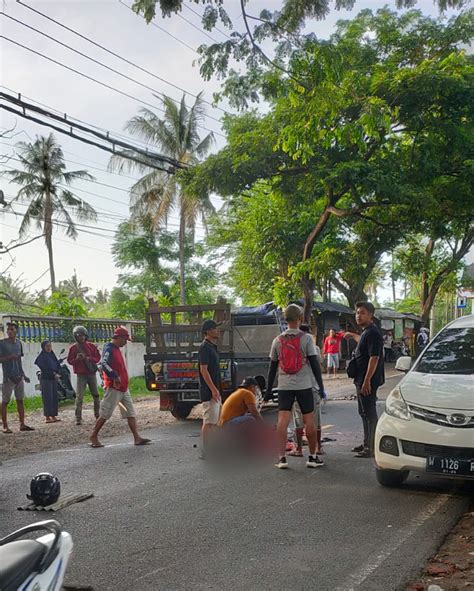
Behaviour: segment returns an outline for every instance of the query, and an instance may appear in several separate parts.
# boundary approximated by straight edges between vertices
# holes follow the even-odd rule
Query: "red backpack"
[[[288,335],[277,337],[280,344],[279,363],[281,370],[286,374],[292,375],[298,373],[302,368],[304,364],[304,359],[301,347],[301,339],[305,333],[301,331],[299,334],[293,335]]]

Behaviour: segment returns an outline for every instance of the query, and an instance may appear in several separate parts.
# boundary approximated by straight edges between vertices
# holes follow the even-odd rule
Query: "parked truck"
[[[230,304],[220,299],[216,304],[163,307],[158,305],[154,300],[150,300],[146,316],[146,339],[145,376],[147,389],[160,393],[160,409],[170,411],[177,418],[186,418],[199,401],[198,349],[202,340],[201,326],[204,319],[211,318],[220,323],[220,336],[218,346],[221,368],[221,392],[224,400],[238,385],[245,376],[260,376],[261,389],[265,389],[265,378],[268,371],[270,346],[272,341],[281,331],[276,318],[270,323],[256,323],[245,325],[234,321]]]

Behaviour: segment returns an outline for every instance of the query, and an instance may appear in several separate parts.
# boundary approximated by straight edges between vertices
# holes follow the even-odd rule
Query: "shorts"
[[[321,399],[317,391],[314,395],[314,424],[317,429],[321,429]],[[298,402],[295,402],[293,406],[293,422],[295,428],[303,428],[304,426],[303,416],[300,408]]]
[[[278,390],[278,407],[280,411],[286,411],[291,412],[296,399],[303,415],[311,413],[314,411],[314,404],[313,389],[311,388],[300,390]]]
[[[221,408],[222,404],[213,399],[209,401],[202,402],[203,410],[203,425],[218,425],[219,421]]]
[[[327,357],[327,367],[330,368],[334,368],[338,369],[339,367],[339,354],[335,353],[337,354],[328,354]]]
[[[106,420],[110,419],[117,405],[118,405],[122,416],[122,418],[134,418],[136,416],[131,396],[128,390],[125,392],[119,391],[113,388],[106,388],[100,406],[99,417]]]
[[[23,377],[16,385],[13,381],[9,380],[3,382],[2,389],[2,403],[7,405],[10,401],[13,393],[17,401],[22,401],[25,397],[25,383]]]

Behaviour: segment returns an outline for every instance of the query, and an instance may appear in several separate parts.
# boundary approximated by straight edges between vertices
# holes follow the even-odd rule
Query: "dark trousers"
[[[55,417],[58,415],[58,404],[57,387],[57,383],[55,379],[51,380],[45,379],[40,379],[41,387],[41,391],[43,402],[44,417],[52,416]]]
[[[376,427],[378,419],[376,406],[377,394],[377,388],[372,388],[370,395],[361,395],[361,386],[356,385],[358,404],[358,411],[362,420],[364,435],[364,447],[372,454],[374,453],[375,435]]]

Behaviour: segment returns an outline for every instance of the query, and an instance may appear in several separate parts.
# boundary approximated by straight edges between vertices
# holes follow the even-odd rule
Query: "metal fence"
[[[0,315],[0,328],[6,337],[6,326],[8,322],[15,322],[18,326],[18,338],[25,342],[41,342],[47,339],[53,342],[73,342],[73,328],[78,325],[86,326],[90,340],[94,342],[107,342],[112,336],[116,326],[126,326],[134,342],[145,342],[145,321],[111,319],[71,318],[59,317],[37,316],[5,315]]]

